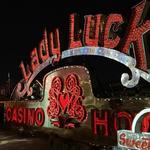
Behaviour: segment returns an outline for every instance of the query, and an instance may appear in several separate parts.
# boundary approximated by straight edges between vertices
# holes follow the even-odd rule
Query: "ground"
[[[13,131],[7,130],[0,130],[0,150],[31,150],[29,149],[34,150],[48,150],[52,149],[50,147],[49,139],[45,137],[42,136],[42,138],[39,136],[32,136],[31,134],[25,135],[19,134]]]
[[[0,150],[96,150],[82,143],[78,143],[74,141],[68,139],[64,139],[59,137],[56,135],[52,135],[44,134],[40,132],[33,132],[19,131],[7,129],[0,129]]]

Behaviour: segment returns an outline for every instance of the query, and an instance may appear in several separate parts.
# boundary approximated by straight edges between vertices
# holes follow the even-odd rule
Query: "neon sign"
[[[88,125],[94,135],[97,136],[101,135],[106,137],[113,136],[117,134],[117,130],[122,129],[126,129],[131,130],[132,126],[132,122],[134,118],[136,112],[129,111],[115,111],[103,110],[100,105],[106,102],[98,100],[94,101],[95,97],[93,95],[91,86],[90,82],[90,78],[88,70],[84,67],[78,66],[67,66],[55,70],[47,74],[44,79],[44,99],[40,102],[32,102],[30,105],[30,101],[28,102],[31,109],[33,106],[35,109],[39,108],[43,108],[45,116],[46,121],[42,126],[48,127],[48,123],[46,122],[50,122],[50,128],[54,127],[65,128],[72,128],[79,127],[88,122]],[[145,117],[145,121],[142,122],[142,131],[146,130],[145,129],[144,124],[148,119],[148,117]]]
[[[142,133],[143,134],[129,132],[125,131],[122,131],[122,133],[118,135],[119,141],[118,140],[119,146],[119,147],[123,147],[132,149],[143,150],[149,150],[150,148],[150,134],[146,134]]]
[[[77,125],[78,125],[86,119],[87,113],[85,108],[82,104],[82,101],[84,98],[82,91],[82,89],[78,80],[78,76],[75,74],[69,74],[64,81],[59,77],[57,76],[52,79],[52,82],[51,87],[49,91],[49,100],[50,102],[48,107],[47,110],[48,115],[50,119],[55,119],[55,121],[52,121],[52,124],[56,125],[55,126],[68,128],[73,127],[73,128]],[[65,90],[63,93],[63,88],[65,84]]]
[[[32,82],[39,72],[45,68],[46,66],[51,65],[67,57],[82,55],[94,55],[101,56],[112,59],[126,65],[130,69],[132,74],[131,81],[127,73],[123,73],[121,77],[121,81],[122,85],[131,88],[137,85],[139,82],[140,77],[149,82],[150,82],[150,76],[147,72],[147,59],[145,53],[145,49],[143,40],[143,36],[150,30],[150,20],[142,20],[142,15],[147,9],[146,5],[146,1],[143,0],[141,3],[132,8],[132,13],[131,17],[125,36],[121,39],[117,33],[119,29],[124,22],[123,18],[121,14],[112,14],[108,15],[106,20],[103,20],[102,14],[98,14],[94,16],[90,15],[85,16],[85,18],[83,34],[82,35],[79,28],[76,32],[76,15],[71,13],[70,18],[69,41],[69,50],[61,51],[61,46],[59,36],[59,31],[57,28],[54,33],[47,34],[46,29],[43,34],[43,38],[39,44],[39,47],[32,50],[30,56],[30,60],[31,58],[30,64],[25,67],[23,62],[21,62],[20,67],[23,75],[24,81],[18,84],[17,91],[19,97],[23,97],[26,93],[29,97],[33,93],[31,85]],[[136,60],[133,58],[125,54],[129,54],[130,47],[134,48]],[[117,46],[118,50],[114,50]],[[80,40],[82,36],[83,41]]]
[[[8,106],[6,109],[6,121],[9,122],[13,122],[17,124],[22,124],[30,126],[34,126],[37,125],[38,127],[42,126],[45,120],[45,116],[44,112],[42,108],[33,108],[17,107],[13,107],[13,108]]]
[[[142,150],[146,150],[150,149],[150,133],[148,132],[149,130],[150,111],[150,108],[146,108],[148,109],[145,109],[139,112],[135,117],[132,124],[132,129],[131,131],[127,130],[119,130],[117,134],[118,134],[118,146],[121,147],[129,148],[134,149]],[[141,123],[142,128],[140,127],[138,127],[138,121],[139,123],[142,117],[142,125]],[[145,132],[140,133],[139,132],[138,134],[139,130]],[[144,115],[144,119],[143,117]]]
[[[76,128],[71,130],[73,131],[80,127],[79,133],[81,131],[86,131],[85,136],[89,136],[89,140],[99,140],[99,137],[116,139],[117,131],[120,130],[122,134],[119,134],[120,141],[120,145],[126,146],[130,136],[135,135],[131,133],[126,134],[122,129],[131,130],[135,129],[136,123],[135,114],[145,107],[150,107],[150,104],[146,103],[139,108],[134,109],[135,112],[127,106],[122,108],[120,105],[118,110],[111,107],[109,101],[107,102],[103,99],[95,97],[93,93],[90,75],[88,69],[82,66],[66,66],[53,70],[46,70],[47,72],[43,79],[41,86],[43,94],[40,100],[38,99],[24,101],[24,99],[33,96],[33,92],[34,90],[33,85],[38,74],[48,66],[53,65],[57,62],[75,56],[88,56],[86,55],[98,56],[110,59],[120,63],[125,66],[130,70],[131,74],[125,72],[121,74],[121,81],[122,85],[128,88],[133,88],[139,83],[140,77],[149,82],[150,82],[150,74],[147,73],[147,60],[142,36],[150,30],[150,21],[147,20],[140,22],[146,6],[146,2],[144,0],[132,9],[132,16],[123,39],[121,39],[117,33],[124,21],[121,14],[109,14],[104,21],[101,13],[94,16],[91,15],[85,16],[85,19],[83,33],[80,29],[76,31],[76,14],[71,14],[70,17],[69,42],[69,46],[67,50],[61,51],[61,42],[59,38],[59,30],[57,29],[52,33],[47,34],[46,30],[44,31],[42,39],[39,44],[39,47],[32,50],[30,54],[30,64],[25,67],[22,61],[20,65],[24,79],[20,81],[15,88],[12,94],[17,101],[11,102],[6,102],[4,105],[6,112],[6,121],[12,123],[32,126],[45,127],[49,129],[59,129],[61,131],[67,130],[69,132],[66,128]],[[146,147],[150,143],[144,138],[149,138],[149,135],[147,136],[143,134],[136,134],[133,140],[133,147]],[[140,124],[141,125],[140,132],[146,132],[149,130],[149,125],[150,115],[146,114]],[[130,47],[134,48],[136,59],[129,56]],[[112,144],[117,144],[112,141],[108,140]],[[138,136],[144,141],[139,141]],[[136,103],[132,102],[132,107]],[[124,105],[127,104],[125,100]],[[77,134],[76,136],[81,136]]]
[[[117,131],[122,129],[131,130],[132,128],[132,123],[134,119],[135,115],[139,110],[137,107],[133,112],[133,106],[129,110],[128,106],[121,108],[121,107],[126,105],[128,100],[125,101],[124,104],[119,106],[120,110],[110,108],[109,101],[100,100],[95,98],[92,91],[91,84],[90,76],[88,71],[85,67],[81,66],[66,66],[55,70],[51,71],[45,75],[43,85],[44,89],[43,98],[41,101],[37,100],[32,100],[8,101],[4,102],[5,118],[6,123],[12,123],[19,126],[24,125],[33,127],[36,126],[41,128],[45,128],[46,130],[50,130],[54,132],[59,130],[61,135],[65,134],[64,136],[73,135],[74,131],[78,133],[72,136],[73,138],[77,138],[81,140],[91,141],[93,143],[99,143],[105,145],[101,139],[106,139],[105,143],[108,145],[116,145],[117,139]],[[141,123],[141,131],[145,131],[149,130],[148,126],[150,117],[147,114]],[[137,102],[139,107],[140,101],[136,102],[132,101],[134,106]],[[83,138],[83,134],[87,138],[85,139]],[[114,100],[115,104],[117,102]],[[105,104],[105,109],[103,107]],[[66,135],[66,130],[68,134]]]

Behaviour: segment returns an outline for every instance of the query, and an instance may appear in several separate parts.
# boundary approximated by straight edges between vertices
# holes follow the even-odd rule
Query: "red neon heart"
[[[64,93],[60,94],[59,98],[59,102],[63,112],[64,112],[66,108],[69,103],[69,94],[67,93]]]

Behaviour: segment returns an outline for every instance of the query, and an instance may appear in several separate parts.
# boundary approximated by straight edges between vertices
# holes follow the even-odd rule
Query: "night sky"
[[[43,0],[41,1],[37,1],[33,2],[26,0],[25,1],[21,0],[22,1],[16,2],[12,1],[1,4],[0,21],[0,34],[1,38],[0,43],[1,47],[0,48],[0,84],[7,80],[7,75],[10,71],[12,81],[13,80],[19,80],[20,71],[19,66],[21,60],[26,61],[29,57],[30,52],[33,48],[37,46],[42,36],[42,33],[45,27],[47,28],[48,32],[53,31],[53,29],[58,28],[64,36],[61,37],[60,41],[62,41],[63,45],[65,49],[61,49],[63,50],[68,49],[64,45],[67,45],[68,39],[66,39],[68,33],[65,32],[68,27],[69,22],[69,14],[74,13],[78,13],[83,20],[84,15],[95,14],[99,14],[120,13],[124,18],[128,18],[131,14],[131,7],[132,7],[142,0],[92,0],[88,1],[84,0],[54,0],[52,5],[50,0],[48,2]]]

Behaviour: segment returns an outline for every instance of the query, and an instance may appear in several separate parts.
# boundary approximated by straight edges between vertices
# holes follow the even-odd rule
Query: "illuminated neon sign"
[[[119,139],[119,147],[130,148],[130,149],[145,150],[149,150],[150,148],[150,133],[148,134],[147,132],[146,134],[142,133],[141,134],[137,133],[133,133],[128,131],[129,132],[125,131],[123,131],[118,135]]]
[[[92,90],[92,86],[89,72],[87,68],[82,66],[66,66],[53,70],[48,70],[46,74],[43,78],[43,85],[41,82],[42,94],[43,94],[40,100],[35,98],[26,101],[23,99],[33,96],[34,84],[37,75],[49,65],[55,65],[55,63],[67,58],[75,56],[84,56],[88,55],[105,57],[116,61],[129,68],[131,72],[131,76],[127,73],[122,73],[121,80],[122,85],[128,88],[133,88],[139,83],[140,77],[149,82],[150,82],[150,74],[147,73],[147,62],[143,40],[143,35],[150,30],[150,20],[139,22],[145,10],[146,2],[142,1],[132,9],[132,16],[124,37],[122,40],[117,33],[124,21],[122,15],[118,14],[109,14],[104,21],[101,13],[94,16],[91,15],[85,16],[85,19],[83,32],[80,32],[80,29],[76,31],[76,14],[70,14],[69,45],[68,50],[61,51],[61,42],[59,38],[59,31],[57,28],[54,33],[49,33],[45,30],[43,34],[43,38],[39,44],[39,47],[32,50],[30,54],[30,65],[24,66],[24,62],[21,62],[20,67],[23,75],[23,79],[17,85],[12,93],[17,101],[7,102],[4,105],[6,112],[6,121],[10,123],[33,126],[44,127],[51,129],[59,129],[60,131],[64,131],[72,132],[65,128],[75,128],[71,130],[76,131],[76,128],[80,128],[79,132],[83,131],[85,137],[86,136],[93,135],[88,139],[100,139],[99,137],[116,139],[117,131],[120,130],[123,134],[119,134],[120,141],[120,145],[127,146],[127,142],[132,133],[127,134],[120,129],[132,130],[135,129],[136,123],[134,118],[136,113],[140,111],[145,105],[139,108],[135,112],[127,106],[116,110],[112,109],[106,100],[95,97]],[[149,145],[145,139],[149,137],[142,134],[140,135],[136,134],[135,137],[133,147],[142,147]],[[150,115],[146,114],[140,124],[141,126],[140,131],[145,132],[149,131],[149,125]],[[134,48],[136,59],[128,55],[130,47]],[[139,141],[136,137],[140,136],[143,141]],[[107,140],[113,145],[113,141]],[[150,107],[149,103],[146,107]],[[132,103],[133,106],[136,103]]]
[[[20,118],[20,111],[22,111],[21,114],[28,114],[29,110],[29,116],[31,116],[26,119],[28,120],[32,119],[32,110],[35,114],[38,108],[44,109],[44,114],[46,122],[44,122],[43,126],[47,127],[50,122],[50,128],[54,127],[65,128],[77,128],[88,122],[88,125],[92,132],[95,136],[99,136],[99,135],[108,137],[109,136],[113,136],[117,134],[117,130],[124,128],[125,129],[131,130],[132,122],[134,118],[136,112],[128,111],[130,112],[124,111],[114,111],[104,110],[101,108],[101,104],[104,104],[104,101],[96,100],[96,102],[94,101],[95,97],[93,95],[91,86],[90,82],[90,78],[88,70],[84,67],[78,66],[67,66],[52,71],[47,74],[44,79],[44,96],[43,100],[37,102],[35,101],[29,102],[19,101],[17,105],[18,105],[18,109],[12,109],[16,107],[14,102],[11,107],[10,111],[5,111],[8,112],[8,118],[12,118],[11,121],[16,120],[15,116],[17,111]],[[148,124],[147,119],[149,117],[145,117],[142,127],[142,131],[145,131],[144,123]],[[22,105],[26,105],[31,107],[26,109],[22,109]],[[8,121],[11,119],[7,119]],[[124,122],[124,124],[121,123]],[[6,109],[7,110],[7,106]]]
[[[106,145],[116,145],[117,137],[117,131],[122,129],[131,130],[134,123],[134,118],[139,109],[128,109],[128,107],[121,108],[119,105],[120,110],[114,109],[113,111],[109,104],[104,110],[104,105],[108,105],[109,101],[105,102],[104,100],[96,99],[93,95],[91,84],[90,76],[88,71],[85,67],[81,66],[65,66],[51,71],[45,75],[44,80],[43,86],[44,88],[43,99],[39,100],[17,100],[4,102],[5,115],[5,119],[6,123],[13,123],[16,125],[24,125],[33,127],[35,126],[49,130],[55,131],[59,130],[62,135],[65,133],[71,135],[75,132],[78,133],[72,137],[89,141],[94,139],[94,143],[99,143],[103,145],[101,138],[106,139]],[[147,114],[143,119],[141,123],[141,131],[149,131],[149,115]],[[140,100],[136,104],[140,105]],[[86,138],[85,140],[83,137],[83,133]],[[124,102],[124,106],[128,103]]]
[[[150,137],[149,128],[150,112],[150,108],[147,108],[138,113],[135,117],[132,124],[132,130],[119,130],[117,134],[118,134],[118,146],[121,147],[133,149],[142,150],[149,150],[150,148]],[[142,118],[142,123],[140,124],[141,128],[140,126],[139,128],[139,123]],[[145,131],[141,133],[138,133],[142,131]]]
[[[59,77],[57,76],[52,79],[52,82],[51,87],[49,91],[49,100],[50,102],[48,107],[47,110],[48,115],[50,119],[56,119],[51,122],[56,126],[68,128],[66,127],[75,127],[76,125],[80,126],[78,125],[85,120],[87,115],[86,108],[82,105],[82,101],[84,98],[82,91],[82,88],[80,87],[80,83],[76,74],[69,74],[64,81]],[[63,87],[65,86],[65,91],[63,91]]]
[[[83,55],[94,55],[101,56],[112,59],[121,63],[125,65],[130,69],[132,74],[132,78],[130,79],[128,73],[123,73],[121,77],[121,81],[122,85],[131,88],[137,85],[139,82],[140,77],[149,82],[150,82],[150,75],[144,71],[147,71],[147,59],[145,53],[145,48],[143,40],[143,36],[150,30],[150,20],[142,20],[142,15],[147,9],[146,5],[146,1],[143,1],[134,7],[133,6],[131,18],[125,35],[122,39],[117,35],[119,28],[124,22],[123,18],[121,14],[111,14],[107,16],[106,20],[103,19],[102,14],[98,14],[94,16],[90,15],[85,16],[84,29],[81,35],[80,29],[76,30],[76,15],[71,13],[70,18],[69,41],[69,50],[61,51],[61,46],[59,36],[59,31],[57,28],[54,33],[47,34],[46,29],[43,34],[43,38],[39,44],[38,49],[36,48],[33,49],[30,54],[30,64],[25,67],[22,61],[20,65],[21,69],[25,82],[23,83],[19,83],[17,89],[18,96],[23,97],[26,93],[28,96],[32,95],[32,87],[30,86],[32,82],[39,72],[45,68],[46,66],[54,64],[55,62],[59,62],[59,60],[68,57]],[[136,60],[133,58],[128,56],[129,50],[131,46],[135,52]],[[120,47],[118,49],[119,51],[115,50],[116,47]],[[82,36],[83,41],[80,40]]]
[[[37,125],[39,127],[43,125],[45,120],[45,116],[44,112],[42,108],[36,108],[38,109],[33,108],[17,107],[13,107],[13,108],[8,106],[6,109],[6,121],[9,122],[13,122],[17,124],[22,124],[30,126],[34,126]]]

